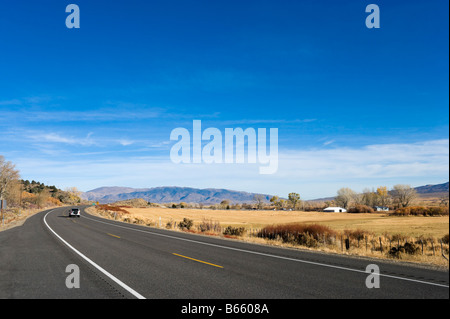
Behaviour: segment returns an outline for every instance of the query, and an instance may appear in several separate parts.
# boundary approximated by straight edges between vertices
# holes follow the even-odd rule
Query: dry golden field
[[[376,235],[381,235],[385,233],[396,234],[413,237],[425,236],[426,237],[441,237],[449,233],[449,217],[423,217],[415,216],[399,217],[389,216],[385,213],[381,214],[359,214],[337,213],[310,212],[290,211],[270,211],[266,210],[258,211],[226,210],[194,209],[177,209],[152,207],[150,208],[124,208],[128,211],[135,217],[148,219],[155,223],[159,223],[159,219],[161,216],[161,225],[164,226],[170,221],[178,222],[186,218],[193,219],[194,225],[200,223],[205,219],[219,222],[222,227],[226,227],[230,225],[234,227],[244,227],[248,229],[254,228],[258,229],[268,225],[294,223],[322,224],[330,227],[334,230],[339,231],[360,229],[372,232]]]

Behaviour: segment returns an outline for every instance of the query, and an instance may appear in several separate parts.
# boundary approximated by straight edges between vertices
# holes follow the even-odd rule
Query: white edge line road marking
[[[117,227],[133,230],[159,236],[190,242],[226,249],[248,253],[258,255],[287,260],[320,266],[337,269],[355,272],[366,274],[368,274],[366,271],[355,269],[321,263],[292,258],[286,257],[263,253],[242,249],[230,247],[209,243],[167,235],[149,231],[114,224],[101,221],[84,216],[81,217],[97,222]],[[418,280],[390,275],[382,274],[380,272],[379,276],[395,279],[414,282],[424,284],[447,288],[450,286],[441,284]]]
[[[48,214],[54,211],[55,210],[51,210],[43,218],[44,222],[50,231],[66,245],[76,253],[96,268],[127,291],[139,299],[147,299],[118,279],[91,260],[87,257],[77,250],[66,241],[60,236],[50,227],[46,221],[46,218]]]

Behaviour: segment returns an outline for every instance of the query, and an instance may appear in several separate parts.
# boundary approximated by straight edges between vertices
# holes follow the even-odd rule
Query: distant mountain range
[[[418,194],[422,195],[423,197],[438,196],[448,195],[449,191],[449,182],[447,182],[442,184],[428,185],[417,187],[415,188]]]
[[[252,193],[222,189],[201,189],[185,187],[159,187],[143,189],[138,189],[126,187],[102,187],[81,194],[83,198],[90,201],[97,201],[101,203],[109,203],[136,198],[141,198],[153,203],[178,203],[182,202],[191,203],[216,204],[228,199],[231,203],[253,203],[255,195],[261,195],[266,202],[269,202],[272,195]]]
[[[228,199],[232,203],[254,203],[254,195],[260,195],[267,203],[273,195],[253,193],[223,189],[212,189],[214,188],[203,189],[184,187],[179,187],[171,186],[169,187],[141,188],[119,187],[103,187],[88,191],[82,194],[83,198],[90,201],[97,201],[101,203],[109,203],[136,198],[141,198],[149,202],[156,203],[178,203],[182,202],[191,203],[216,204]],[[441,184],[420,186],[415,188],[418,194],[424,197],[434,196],[439,197],[449,193],[449,182]],[[332,200],[333,197],[313,200],[318,201]]]

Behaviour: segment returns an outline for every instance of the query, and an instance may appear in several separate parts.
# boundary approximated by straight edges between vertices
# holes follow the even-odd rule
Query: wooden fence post
[[[445,256],[445,254],[444,253],[442,240],[440,240],[441,248],[441,253],[442,257],[448,261],[450,260]]]

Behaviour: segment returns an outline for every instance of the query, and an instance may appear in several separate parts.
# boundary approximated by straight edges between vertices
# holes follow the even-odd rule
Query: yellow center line
[[[221,266],[214,264],[203,261],[189,257],[174,253],[172,254],[183,258],[184,258],[192,260],[198,262],[202,263],[216,267],[221,268],[223,268],[223,266]]]
[[[105,233],[108,235],[113,237],[121,239],[119,238],[122,238],[118,236],[110,233]],[[85,225],[79,224],[82,226],[88,228],[93,229],[92,227]],[[77,223],[78,224],[75,220],[71,219],[71,220],[73,223]]]

